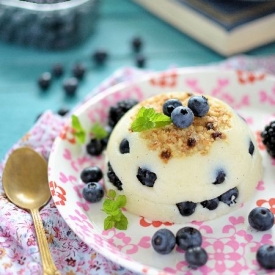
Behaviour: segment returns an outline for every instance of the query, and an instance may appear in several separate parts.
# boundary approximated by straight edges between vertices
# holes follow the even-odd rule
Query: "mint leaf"
[[[125,206],[126,204],[126,196],[124,195],[119,195],[116,200],[118,207],[121,208]]]
[[[91,131],[91,132],[96,139],[102,139],[106,137],[107,137],[108,133],[104,127],[99,123],[96,123],[92,126]]]
[[[128,221],[125,215],[121,213],[122,214],[120,219],[119,221],[115,221],[114,224],[116,228],[122,230],[126,230],[128,225]]]
[[[118,209],[119,209],[118,203],[116,201],[108,199],[106,199],[103,204],[103,211],[108,214],[110,214]]]
[[[125,206],[127,201],[125,195],[120,195],[116,196],[116,191],[114,190],[109,190],[107,194],[107,197],[103,203],[103,208],[102,210],[108,215],[105,219],[104,222],[104,230],[106,230],[114,227],[118,229],[123,230],[127,229],[128,221],[126,216],[122,213],[121,208]]]
[[[105,218],[104,221],[104,230],[107,230],[113,228],[115,223],[112,216],[109,216]]]
[[[73,134],[76,138],[79,143],[82,144],[85,142],[86,134],[86,133],[80,122],[78,117],[74,115],[72,115],[72,127],[74,131],[73,130]]]
[[[171,124],[171,118],[167,116],[162,113],[158,113],[152,108],[148,108],[142,107],[137,114],[137,115],[134,121],[132,122],[131,127],[132,131],[136,132],[140,132],[151,129],[156,128],[163,127],[167,125]]]
[[[108,197],[111,199],[114,199],[116,196],[116,191],[112,189],[110,189],[109,191],[108,189],[107,196]]]

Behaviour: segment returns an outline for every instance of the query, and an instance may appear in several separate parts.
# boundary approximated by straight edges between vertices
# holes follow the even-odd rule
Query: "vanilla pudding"
[[[193,94],[181,92],[171,92],[173,93],[160,94],[141,102],[128,111],[120,120],[113,130],[109,140],[106,152],[106,168],[105,185],[106,189],[115,189],[120,194],[124,194],[127,199],[126,209],[130,212],[144,217],[151,220],[165,221],[180,223],[213,219],[236,209],[251,197],[259,180],[262,176],[262,160],[254,136],[245,121],[227,104],[217,99],[207,95],[204,96],[209,104],[209,111],[202,117],[195,116],[190,126],[184,128],[180,128],[171,123],[165,126],[134,133],[131,126],[141,107],[152,108],[158,113],[162,113],[164,103],[169,99],[177,99],[186,107]]]

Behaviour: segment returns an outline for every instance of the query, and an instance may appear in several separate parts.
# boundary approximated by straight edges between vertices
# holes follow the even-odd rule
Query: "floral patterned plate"
[[[102,202],[91,204],[86,202],[81,193],[83,186],[80,179],[80,174],[83,168],[94,165],[103,167],[103,157],[91,157],[86,154],[84,146],[77,143],[73,135],[70,120],[56,139],[49,160],[49,182],[54,202],[64,219],[71,228],[84,242],[109,259],[133,271],[145,274],[264,274],[268,272],[261,268],[256,261],[256,251],[261,244],[272,243],[272,235],[275,235],[275,227],[265,232],[257,232],[250,227],[247,220],[248,212],[256,206],[265,206],[275,213],[275,195],[274,191],[275,175],[275,161],[268,156],[261,141],[260,132],[266,124],[275,118],[275,78],[261,73],[237,71],[219,71],[211,69],[175,69],[151,74],[133,81],[116,85],[87,101],[75,111],[83,126],[87,131],[96,121],[106,125],[109,107],[119,100],[130,98],[140,100],[156,94],[174,90],[191,91],[201,94],[209,94],[225,101],[233,107],[245,118],[257,137],[258,145],[263,156],[263,162],[265,169],[264,179],[258,183],[254,197],[241,208],[227,215],[211,221],[203,222],[193,222],[191,225],[199,229],[203,236],[203,246],[208,254],[208,262],[201,268],[194,270],[190,269],[184,259],[184,252],[176,249],[169,255],[159,255],[152,249],[151,238],[155,231],[163,227],[170,228],[174,233],[183,226],[147,220],[141,217],[125,212],[129,222],[128,230],[122,231],[115,229],[104,231],[103,226],[105,214],[102,210]]]

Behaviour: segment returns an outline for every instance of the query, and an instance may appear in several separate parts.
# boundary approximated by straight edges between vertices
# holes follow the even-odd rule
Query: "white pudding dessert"
[[[105,188],[119,190],[118,194],[124,194],[127,199],[126,209],[130,212],[155,221],[180,223],[213,219],[230,212],[239,207],[251,197],[259,180],[261,179],[263,170],[261,157],[254,136],[245,121],[228,104],[208,95],[198,95],[182,92],[172,92],[154,96],[134,106],[122,117],[114,128],[110,136],[106,152],[106,165]],[[137,120],[142,110],[150,110],[162,115],[167,117],[164,123],[156,123],[155,128],[145,118]],[[208,108],[203,115],[195,109],[201,110],[200,101],[206,104]],[[181,117],[187,116],[187,123],[177,123]],[[142,127],[136,131],[134,125],[138,120]],[[180,102],[181,103],[171,106],[167,102]],[[152,115],[153,120],[157,118]]]

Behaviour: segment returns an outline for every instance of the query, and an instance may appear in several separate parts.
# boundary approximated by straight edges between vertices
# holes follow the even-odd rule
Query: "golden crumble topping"
[[[178,128],[172,124],[163,127],[140,132],[140,137],[146,141],[149,150],[157,150],[161,159],[165,162],[174,157],[182,157],[191,155],[198,152],[203,155],[207,154],[213,142],[220,139],[227,139],[224,130],[231,128],[231,119],[232,115],[231,112],[224,104],[208,95],[204,95],[208,100],[210,108],[208,113],[203,117],[194,117],[193,124],[184,129]],[[172,98],[175,98],[181,101],[184,106],[187,106],[188,100],[192,95],[191,93],[179,92],[161,94],[146,100],[139,104],[139,107],[154,108],[156,112],[162,112],[162,107],[165,101]]]

